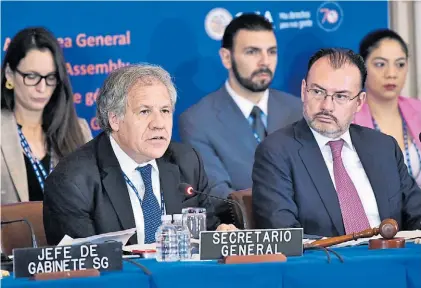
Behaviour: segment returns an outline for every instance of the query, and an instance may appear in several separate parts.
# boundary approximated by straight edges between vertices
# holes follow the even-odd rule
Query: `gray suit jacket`
[[[208,95],[184,112],[179,119],[179,131],[182,142],[191,144],[201,155],[204,161],[205,170],[208,176],[211,187],[211,194],[226,198],[233,190],[252,188],[252,180],[251,176],[255,150],[258,145],[248,121],[227,91],[224,84],[220,89]],[[268,134],[296,121],[302,117],[302,106],[300,98],[275,90],[271,89],[269,93],[268,106]]]
[[[0,145],[1,149],[0,159],[1,163],[1,204],[4,204],[29,201],[29,193],[26,167],[18,133],[16,120],[12,112],[5,110],[1,110],[1,141]],[[87,122],[83,119],[78,119],[86,142],[92,139],[91,131]],[[53,165],[57,165],[57,157],[53,157]]]

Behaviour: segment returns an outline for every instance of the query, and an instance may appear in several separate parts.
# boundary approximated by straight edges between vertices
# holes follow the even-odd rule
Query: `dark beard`
[[[233,58],[231,62],[232,66],[233,72],[236,79],[239,83],[241,85],[245,88],[253,92],[262,92],[266,90],[270,85],[272,81],[273,73],[269,68],[262,68],[253,72],[251,76],[249,78],[245,78],[241,76],[238,70],[237,65],[234,59]],[[269,82],[265,83],[265,79],[260,82],[254,82],[252,81],[253,77],[260,73],[265,73],[269,74],[271,78]]]

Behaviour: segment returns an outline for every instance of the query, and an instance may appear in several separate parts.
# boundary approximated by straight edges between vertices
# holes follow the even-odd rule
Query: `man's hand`
[[[217,227],[216,231],[233,231],[240,230],[232,224],[221,224]]]

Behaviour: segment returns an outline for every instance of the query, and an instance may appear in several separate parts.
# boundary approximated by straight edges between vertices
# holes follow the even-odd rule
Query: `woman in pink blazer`
[[[359,52],[366,62],[368,76],[367,77],[366,86],[367,100],[359,113],[355,114],[354,123],[363,126],[376,129],[395,138],[402,150],[407,167],[410,174],[417,182],[421,187],[421,143],[418,136],[421,132],[421,101],[405,97],[400,96],[401,91],[405,83],[408,67],[408,47],[400,36],[396,33],[388,29],[382,29],[370,33],[361,41]]]

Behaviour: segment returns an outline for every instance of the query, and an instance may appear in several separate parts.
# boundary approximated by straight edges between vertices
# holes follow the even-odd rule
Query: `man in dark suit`
[[[355,113],[361,109],[366,96],[363,90],[366,77],[366,69],[362,58],[351,51],[339,49],[319,50],[309,61],[307,77],[302,81],[301,95],[304,106],[304,119],[299,121],[272,134],[256,149],[255,162],[253,170],[253,210],[257,228],[273,228],[302,227],[306,234],[325,236],[336,236],[351,233],[378,226],[383,219],[392,218],[396,220],[401,230],[421,229],[421,191],[407,171],[402,153],[394,138],[371,129],[351,124]]]
[[[74,238],[86,237],[98,234],[128,229],[136,227],[138,237],[132,237],[129,243],[155,243],[155,233],[161,222],[161,214],[180,214],[183,207],[203,207],[207,209],[207,228],[223,230],[236,229],[231,225],[219,225],[219,220],[213,214],[214,210],[207,196],[199,195],[188,199],[178,191],[178,185],[183,182],[188,183],[195,189],[207,193],[209,188],[201,158],[195,150],[183,144],[171,143],[172,120],[176,99],[176,91],[168,73],[158,66],[146,65],[132,65],[115,70],[109,75],[99,93],[97,100],[97,108],[99,125],[104,131],[91,141],[61,161],[45,182],[44,209],[44,223],[48,244],[56,245],[66,234]]]
[[[226,198],[232,191],[251,188],[252,184],[251,177],[254,153],[257,146],[267,135],[282,127],[301,119],[302,109],[299,98],[277,90],[268,88],[273,79],[277,63],[277,43],[272,25],[265,17],[254,14],[244,14],[234,19],[226,28],[222,41],[222,46],[219,53],[224,66],[228,71],[228,79],[218,90],[208,95],[181,115],[179,121],[179,131],[182,141],[191,144],[203,157],[204,165],[212,187],[211,194]],[[218,210],[222,211],[227,208],[218,206]]]

